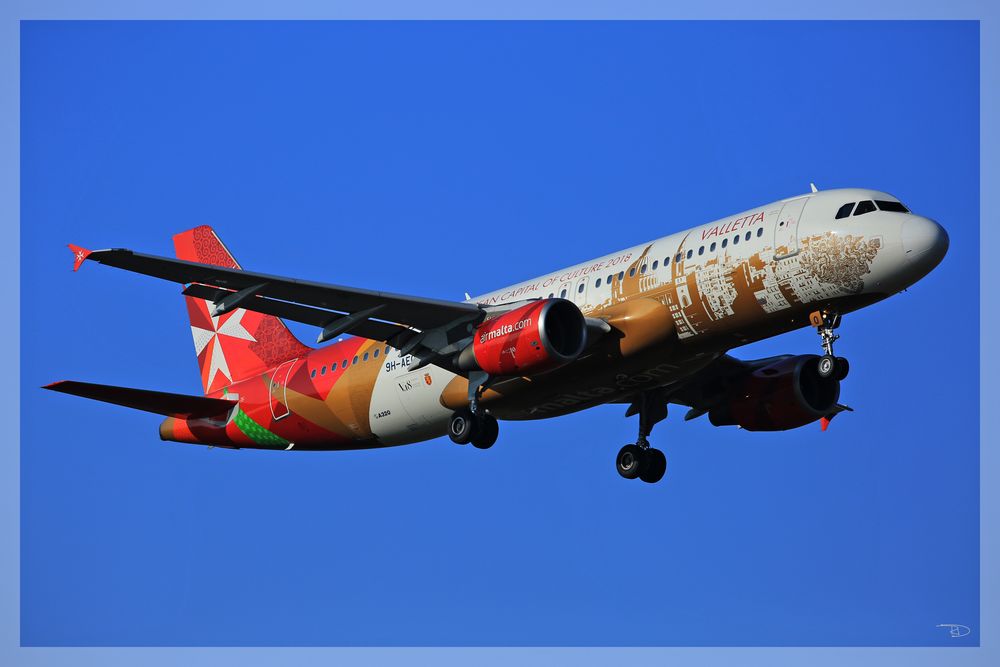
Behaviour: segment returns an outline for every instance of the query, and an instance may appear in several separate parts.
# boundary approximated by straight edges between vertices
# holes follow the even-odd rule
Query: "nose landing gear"
[[[627,417],[638,413],[640,418],[638,439],[635,444],[627,444],[619,451],[616,460],[616,468],[621,476],[627,479],[634,479],[638,478],[647,483],[656,483],[665,475],[667,464],[663,451],[650,447],[648,437],[654,425],[667,417],[667,404],[663,397],[649,392],[644,392],[637,397],[626,413]]]
[[[834,356],[833,343],[841,337],[833,332],[840,326],[841,318],[839,313],[823,310],[811,312],[809,317],[810,323],[817,331],[821,338],[821,344],[825,353],[818,361],[818,372],[821,377],[826,378],[833,377],[839,381],[847,377],[849,370],[849,363],[846,358]]]

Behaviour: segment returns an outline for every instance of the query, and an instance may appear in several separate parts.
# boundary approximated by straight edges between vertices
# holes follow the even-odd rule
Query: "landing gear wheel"
[[[667,465],[666,457],[662,451],[654,448],[649,448],[644,453],[646,459],[644,468],[640,473],[639,478],[646,483],[655,483],[661,480],[666,471]]]
[[[630,479],[637,479],[645,468],[645,459],[644,452],[636,444],[628,444],[621,448],[616,459],[616,467],[618,472],[623,478]]]
[[[448,428],[448,434],[450,438],[454,443],[463,445],[469,443],[477,434],[477,420],[470,410],[464,408],[456,411],[452,416]]]
[[[472,436],[471,441],[474,447],[481,449],[489,449],[496,441],[498,436],[499,428],[497,420],[490,415],[486,414],[481,417],[478,424],[477,432]]]
[[[840,381],[844,380],[847,376],[849,372],[849,363],[847,359],[843,357],[835,357],[836,367],[836,379]]]
[[[827,354],[819,358],[818,363],[818,375],[823,378],[828,378],[833,376],[837,369],[837,364],[835,358],[831,355]]]

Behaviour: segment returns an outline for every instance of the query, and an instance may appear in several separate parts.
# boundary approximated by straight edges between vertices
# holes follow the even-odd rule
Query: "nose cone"
[[[901,231],[903,251],[907,263],[925,274],[937,266],[944,257],[949,247],[949,238],[947,233],[941,225],[930,219],[915,215],[911,215],[903,222]]]

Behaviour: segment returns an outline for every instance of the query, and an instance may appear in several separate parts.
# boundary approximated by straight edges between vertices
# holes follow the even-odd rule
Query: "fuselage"
[[[933,269],[946,253],[949,238],[938,223],[907,211],[894,196],[873,190],[845,189],[818,192],[775,202],[527,280],[471,299],[488,309],[502,310],[513,304],[541,298],[563,298],[573,301],[588,318],[609,322],[617,333],[592,345],[574,363],[533,378],[510,377],[490,387],[482,396],[482,405],[500,419],[538,419],[569,413],[604,403],[624,400],[639,391],[680,382],[734,347],[806,326],[810,312],[824,308],[846,314],[903,290]],[[164,439],[242,447],[293,449],[346,449],[406,444],[444,435],[452,412],[467,402],[467,379],[433,364],[411,371],[415,359],[377,341],[349,337],[228,387],[213,395],[239,399],[239,405],[224,421],[167,419],[160,428]]]

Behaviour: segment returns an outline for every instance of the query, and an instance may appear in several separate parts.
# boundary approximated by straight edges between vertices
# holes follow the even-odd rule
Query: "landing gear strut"
[[[453,413],[449,423],[448,434],[451,440],[457,444],[471,444],[480,449],[488,449],[497,441],[499,427],[497,420],[482,409],[478,404],[480,393],[490,378],[488,374],[480,372],[471,372],[469,376],[469,407],[460,409]]]
[[[663,397],[654,392],[644,392],[639,394],[626,413],[626,417],[639,413],[639,434],[635,444],[626,444],[619,452],[616,459],[616,467],[620,475],[628,480],[638,478],[647,483],[657,483],[666,472],[667,462],[663,452],[649,446],[648,437],[654,425],[667,417],[667,403]]]
[[[810,323],[815,328],[820,336],[824,354],[818,361],[818,372],[821,377],[826,378],[833,377],[839,381],[847,377],[849,370],[849,363],[846,358],[834,356],[833,343],[841,337],[833,332],[840,326],[841,318],[839,313],[823,310],[812,312],[809,317]]]

